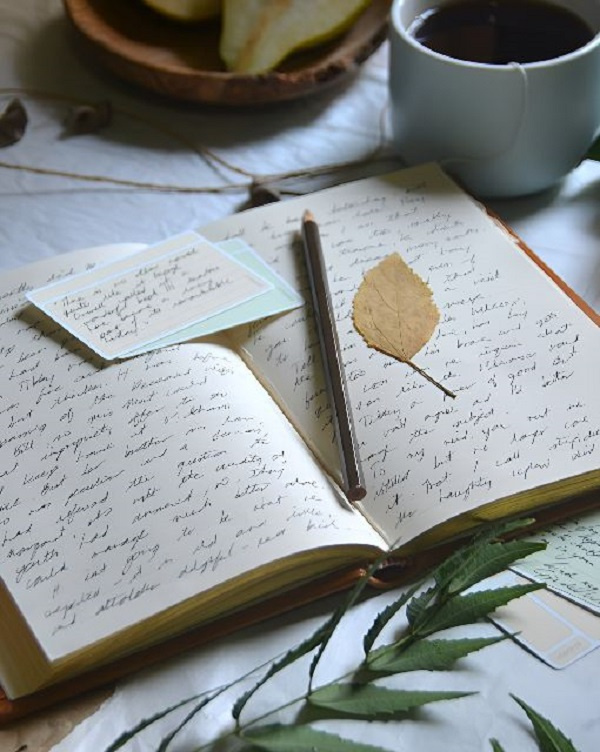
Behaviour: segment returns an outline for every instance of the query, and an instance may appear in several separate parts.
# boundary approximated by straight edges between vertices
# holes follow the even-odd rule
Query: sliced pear
[[[223,0],[223,24],[220,43],[220,55],[229,70],[242,73],[256,74],[270,71],[292,52],[301,48],[318,44],[339,35],[351,25],[362,10],[369,4],[371,0]]]
[[[222,0],[143,0],[143,2],[154,10],[168,17],[179,21],[190,22],[200,21],[218,16],[221,12]]]

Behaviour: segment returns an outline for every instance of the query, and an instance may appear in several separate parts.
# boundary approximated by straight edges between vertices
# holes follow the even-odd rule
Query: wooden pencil
[[[312,213],[307,210],[302,217],[302,234],[308,278],[311,293],[325,376],[327,390],[331,401],[336,439],[340,455],[344,492],[351,502],[361,500],[366,494],[351,411],[331,300],[329,293],[318,226]]]

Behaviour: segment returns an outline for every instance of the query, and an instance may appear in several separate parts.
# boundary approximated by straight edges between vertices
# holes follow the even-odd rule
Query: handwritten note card
[[[249,248],[234,248],[234,254],[228,254],[225,249],[209,242],[196,233],[185,233],[128,257],[69,278],[29,293],[27,298],[72,334],[106,359],[123,358],[162,346],[207,334],[293,307],[302,301],[287,289],[281,301],[283,283],[264,267],[247,260],[254,256]]]
[[[513,570],[535,581],[545,583],[548,588],[596,613],[600,616],[600,569],[598,565],[600,561],[600,511],[595,510],[580,517],[557,524],[535,537],[546,541],[547,548],[514,565]]]
[[[251,246],[240,238],[232,238],[215,244],[221,251],[225,252],[228,256],[271,285],[269,289],[256,296],[240,302],[235,306],[179,330],[144,347],[128,352],[129,356],[140,354],[150,350],[182,343],[189,340],[230,329],[241,324],[252,322],[290,310],[303,304],[303,297],[267,264],[263,260]]]

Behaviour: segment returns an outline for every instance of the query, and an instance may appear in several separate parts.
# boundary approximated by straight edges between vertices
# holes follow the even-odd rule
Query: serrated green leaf
[[[196,715],[203,710],[207,702],[202,702],[195,705],[173,729],[165,736],[161,740],[159,745],[156,750],[156,752],[167,752],[167,750],[170,746],[172,742],[185,726],[187,726]]]
[[[360,718],[375,719],[400,713],[434,702],[464,697],[472,693],[458,692],[399,690],[390,689],[369,684],[345,683],[327,685],[312,692],[308,699],[312,705]]]
[[[528,519],[512,521],[484,529],[475,537],[472,543],[456,550],[435,568],[431,574],[435,584],[430,588],[411,600],[405,612],[410,626],[417,631],[426,612],[433,603],[442,603],[448,598],[469,588],[487,578],[504,570],[511,563],[545,547],[544,542],[518,541],[503,542],[498,540],[500,536],[505,535],[530,525],[532,521]]]
[[[494,752],[505,752],[504,749],[496,739],[491,739],[490,741],[493,751]]]
[[[533,726],[535,734],[539,744],[541,752],[578,752],[570,739],[569,739],[547,719],[542,716],[518,697],[511,695],[526,713]]]
[[[419,583],[408,590],[399,598],[380,612],[367,632],[363,640],[364,655],[368,655],[375,641],[383,629],[395,615],[415,594],[422,585]]]
[[[373,671],[387,674],[421,670],[434,671],[451,669],[457,660],[483,648],[507,639],[504,635],[487,638],[468,638],[452,640],[422,640],[408,645],[405,649],[397,650],[394,645],[385,646],[371,653],[367,659],[368,668]]]
[[[440,589],[445,589],[458,571],[463,565],[465,561],[476,555],[479,550],[491,544],[505,545],[501,538],[516,531],[530,526],[534,520],[527,518],[523,519],[513,520],[485,527],[477,533],[469,544],[459,548],[443,560],[434,570],[432,574],[434,580]]]
[[[590,148],[586,156],[587,159],[600,160],[600,138],[598,138]]]
[[[383,748],[351,741],[333,734],[317,730],[307,726],[284,726],[275,724],[248,730],[242,734],[242,739],[252,744],[254,748],[271,752],[391,752]]]
[[[344,600],[333,613],[326,622],[304,641],[290,650],[279,660],[274,662],[260,680],[250,689],[238,698],[232,709],[232,716],[237,721],[246,705],[255,692],[277,673],[306,654],[317,648],[317,651],[311,663],[309,670],[309,682],[312,682],[317,665],[335,629],[348,610],[354,604],[368,584],[372,575],[384,560],[386,555],[382,554],[368,568],[354,586],[347,594]]]
[[[290,650],[280,659],[272,663],[267,671],[253,687],[238,698],[232,709],[232,714],[234,719],[238,719],[244,707],[255,692],[273,676],[280,671],[321,644],[328,634],[329,621],[322,625],[306,639],[301,643]]]
[[[347,595],[345,599],[334,612],[326,624],[327,633],[325,639],[322,640],[317,650],[309,668],[309,690],[312,689],[312,685],[317,667],[323,655],[329,641],[334,631],[346,613],[356,602],[361,594],[369,583],[372,576],[382,564],[386,557],[386,553],[382,553],[368,568],[356,584]]]
[[[201,697],[201,694],[186,698],[186,699],[168,707],[141,721],[132,728],[119,735],[103,752],[116,752],[123,747],[143,730],[164,717]],[[195,706],[196,711],[201,709],[213,700],[217,696],[226,690],[226,686],[212,694],[204,696],[200,702]]]
[[[408,604],[406,611],[406,615],[409,625],[413,628],[417,626],[426,610],[435,599],[440,595],[439,587],[433,586],[413,598]]]
[[[452,594],[462,592],[488,578],[503,571],[511,564],[536,552],[546,548],[546,543],[521,540],[516,540],[503,543],[488,543],[465,551],[461,561],[453,563],[453,572],[449,571],[447,575],[447,593]]]
[[[424,620],[422,631],[423,636],[452,627],[474,623],[511,601],[533,591],[543,587],[536,583],[521,585],[517,585],[480,591],[463,595],[456,596],[431,613],[431,617]]]

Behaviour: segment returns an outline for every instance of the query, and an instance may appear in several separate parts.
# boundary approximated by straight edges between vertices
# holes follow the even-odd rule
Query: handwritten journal
[[[363,566],[383,551],[410,567],[412,558],[488,521],[547,507],[570,509],[574,499],[598,491],[600,419],[597,385],[599,354],[597,325],[522,248],[519,241],[432,164],[357,182],[236,215],[199,229],[211,243],[239,238],[254,248],[294,288],[307,295],[299,232],[303,212],[309,209],[319,223],[340,344],[368,495],[351,506],[339,490],[340,468],[310,309],[306,307],[119,362],[106,363],[26,301],[25,293],[99,261],[97,251],[79,252],[5,274],[0,292],[0,608],[0,680],[9,698],[23,697],[91,671],[234,612],[240,613],[297,587]],[[366,270],[394,251],[399,253],[430,285],[442,317],[433,337],[418,356],[419,364],[457,395],[452,400],[408,367],[367,346],[352,324],[352,300]]]

